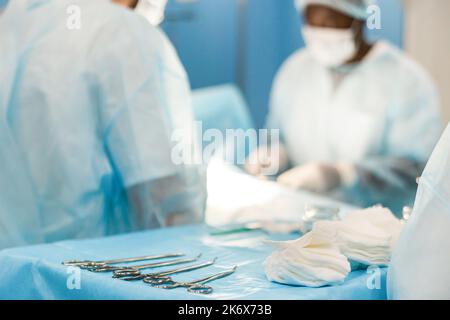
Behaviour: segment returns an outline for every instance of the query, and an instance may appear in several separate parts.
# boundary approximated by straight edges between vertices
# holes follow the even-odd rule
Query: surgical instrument
[[[187,291],[191,293],[205,294],[209,294],[213,292],[213,287],[205,285],[206,283],[220,279],[229,276],[235,272],[238,266],[234,266],[233,268],[227,271],[189,282],[177,282],[170,278],[169,276],[166,282],[168,284],[164,285],[155,285],[152,287],[164,289],[187,288]],[[151,284],[151,282],[144,279],[144,282]]]
[[[83,269],[94,268],[99,268],[104,267],[111,264],[123,263],[143,261],[150,260],[154,260],[168,258],[172,258],[184,256],[186,254],[174,253],[169,254],[155,255],[128,258],[116,259],[100,261],[94,261],[86,260],[82,261],[78,260],[71,260],[62,262],[63,265],[70,266],[77,266]]]
[[[408,222],[411,217],[413,209],[411,207],[405,206],[402,211],[402,217],[401,222],[402,224],[406,224]]]
[[[130,281],[146,279],[146,283],[150,283],[155,285],[162,284],[166,283],[169,278],[167,276],[169,275],[187,272],[207,267],[212,265],[216,262],[217,258],[214,258],[213,260],[203,263],[195,265],[165,271],[153,273],[141,274],[134,276],[126,277],[115,275],[114,274],[113,278],[119,278],[125,281]]]
[[[112,266],[106,265],[105,267],[86,269],[92,272],[108,272],[112,271],[116,273],[120,276],[131,276],[140,274],[139,270],[169,266],[186,263],[193,262],[197,260],[201,257],[201,253],[197,257],[184,259],[180,259],[161,262],[156,263],[152,263],[134,266]]]
[[[261,231],[270,234],[288,234],[300,232],[300,224],[293,221],[261,221],[259,222],[250,222],[243,225],[242,226],[232,227],[228,229],[219,229],[214,231],[209,234],[212,236],[223,236],[241,233],[256,231]]]

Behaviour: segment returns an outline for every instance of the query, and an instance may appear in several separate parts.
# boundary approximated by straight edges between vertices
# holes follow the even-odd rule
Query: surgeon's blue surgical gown
[[[184,219],[171,219],[185,224],[200,220],[204,211],[205,199],[204,171],[194,162],[173,162],[172,147],[181,142],[173,140],[174,132],[183,131],[183,143],[195,147],[191,124],[193,120],[188,79],[172,46],[160,30],[151,26],[144,18],[108,0],[29,0],[25,1],[11,1],[0,18],[0,248],[70,238],[94,237],[148,227],[165,226],[167,215],[174,213],[185,214]],[[148,200],[146,206],[158,225],[138,225],[130,214],[130,201],[126,191],[141,185]]]

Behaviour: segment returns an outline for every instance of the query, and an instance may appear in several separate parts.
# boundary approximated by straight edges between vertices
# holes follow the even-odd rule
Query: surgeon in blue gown
[[[316,192],[360,206],[367,206],[382,203],[400,214],[403,206],[413,204],[417,179],[442,131],[438,93],[431,79],[425,70],[399,49],[385,41],[370,42],[365,35],[365,26],[371,12],[370,6],[377,3],[371,0],[295,0],[297,8],[304,18],[302,33],[307,47],[294,52],[282,66],[274,81],[268,123],[268,127],[280,130],[282,141],[275,154],[264,157],[259,149],[250,156],[246,169],[252,174],[261,175],[266,167],[278,167],[281,174],[277,181],[286,187]],[[254,161],[255,157],[265,161]]]
[[[202,221],[206,197],[204,171],[195,160],[172,154],[174,145],[183,144],[195,154],[197,148],[192,126],[193,119],[188,79],[173,47],[157,25],[162,19],[166,0],[139,5],[139,13],[146,13],[146,18],[127,7],[124,1],[98,0],[30,0],[1,2],[0,33],[0,248],[73,238],[93,237],[123,232]],[[130,1],[129,8],[137,7],[137,1]],[[182,132],[182,141],[173,138]],[[152,8],[159,10],[155,15]]]

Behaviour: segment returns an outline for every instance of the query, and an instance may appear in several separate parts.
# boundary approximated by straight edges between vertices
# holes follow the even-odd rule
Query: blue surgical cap
[[[369,14],[367,8],[372,5],[376,4],[376,0],[295,0],[296,8],[301,12],[306,6],[315,4],[329,7],[344,13],[350,16],[355,18],[364,20],[368,18]]]

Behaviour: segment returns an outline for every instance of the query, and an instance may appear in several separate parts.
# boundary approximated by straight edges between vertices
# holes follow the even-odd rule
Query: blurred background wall
[[[404,0],[405,12],[405,49],[415,58],[425,66],[432,75],[437,84],[440,93],[443,110],[446,122],[450,121],[450,16],[450,0]]]
[[[192,89],[228,83],[235,83],[241,88],[249,105],[252,116],[258,128],[264,125],[272,82],[277,70],[285,59],[296,50],[304,46],[300,32],[301,20],[294,7],[293,0],[169,0],[166,20],[162,26],[175,45],[190,77]],[[408,51],[425,65],[440,84],[441,92],[450,91],[449,79],[450,73],[439,68],[441,62],[449,63],[448,56],[449,27],[450,20],[448,17],[450,0],[405,0],[405,4],[400,0],[378,0],[382,11],[382,30],[368,31],[369,38],[376,39],[383,38],[402,48],[407,47]],[[442,37],[446,37],[447,49],[441,51],[433,49],[442,42]],[[440,30],[442,36],[429,36]],[[446,96],[447,109],[450,109]],[[423,29],[424,24],[429,31]],[[450,117],[450,111],[445,114]]]

